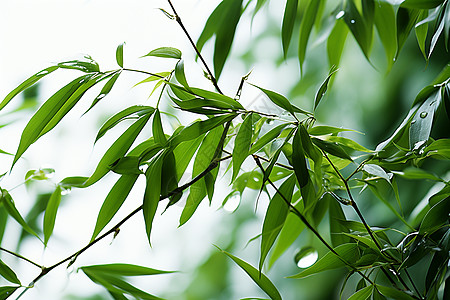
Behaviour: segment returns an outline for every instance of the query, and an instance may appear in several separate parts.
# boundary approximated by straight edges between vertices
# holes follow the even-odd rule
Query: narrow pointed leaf
[[[172,47],[161,47],[151,51],[147,54],[142,57],[151,56],[157,57],[168,58],[181,59],[182,53],[180,50]]]
[[[397,11],[397,45],[396,58],[397,58],[410,32],[414,26],[419,15],[420,11],[416,9],[408,9],[403,7],[399,7]]]
[[[373,290],[373,286],[371,285],[361,289],[349,297],[348,300],[364,300],[368,299],[371,295]]]
[[[5,299],[6,299],[20,287],[18,286],[1,286],[0,289],[0,299],[4,300]]]
[[[419,15],[418,20],[419,21],[415,26],[415,32],[417,41],[420,49],[425,59],[427,59],[426,49],[425,46],[428,30],[428,22],[424,22],[424,21],[428,16],[428,11],[426,10],[422,10]]]
[[[167,141],[167,139],[164,133],[161,120],[159,109],[156,109],[156,110],[153,115],[153,121],[152,126],[153,136],[157,144],[164,145]]]
[[[422,144],[427,141],[430,135],[435,112],[438,106],[441,101],[441,94],[439,90],[430,95],[426,101],[422,103],[417,112],[412,119],[411,124],[409,131],[410,149],[414,149]]]
[[[300,68],[302,72],[302,68],[305,58],[306,50],[310,34],[316,19],[319,9],[320,5],[322,1],[320,0],[310,1],[308,7],[303,15],[300,27],[299,46],[298,51],[298,55],[300,64]]]
[[[277,126],[265,134],[254,143],[251,147],[249,154],[253,154],[257,152],[269,143],[276,139],[281,133],[281,132],[289,125],[285,123]]]
[[[116,61],[118,65],[122,68],[123,68],[123,51],[124,43],[122,43],[117,47],[116,52]]]
[[[409,8],[424,9],[429,9],[434,8],[442,4],[446,0],[406,0],[401,3],[402,8],[403,7]]]
[[[84,55],[82,59],[73,60],[64,62],[58,63],[58,67],[66,69],[72,69],[81,71],[87,73],[95,73],[100,72],[99,66],[97,62],[94,60],[88,55]]]
[[[325,94],[328,88],[328,85],[329,81],[334,74],[335,74],[336,70],[332,72],[330,72],[330,73],[325,80],[321,85],[316,94],[314,104],[314,110],[316,109],[319,103]]]
[[[187,89],[189,88],[189,85],[186,78],[184,70],[184,62],[181,58],[177,63],[175,67],[175,76],[177,80],[181,85]]]
[[[327,43],[327,51],[329,63],[330,68],[339,66],[341,57],[343,50],[348,34],[349,30],[345,23],[342,19],[337,19],[335,24],[328,38]]]
[[[287,0],[285,8],[282,26],[282,42],[283,48],[284,58],[286,58],[293,31],[293,26],[294,28],[297,13],[298,5],[298,0]]]
[[[233,164],[233,170],[232,180],[233,182],[239,172],[241,166],[244,161],[247,157],[249,152],[251,142],[252,132],[252,114],[248,114],[242,123],[236,136],[234,145],[232,158]]]
[[[445,224],[448,224],[448,218],[450,211],[450,197],[447,197],[436,204],[428,211],[421,223],[419,231],[419,235],[430,234],[435,231]]]
[[[61,200],[61,186],[57,185],[57,186],[55,190],[52,194],[47,204],[46,210],[45,211],[43,227],[44,235],[44,245],[47,245],[49,239],[53,232],[54,227],[58,208]]]
[[[393,7],[389,4],[383,1],[378,1],[375,7],[375,13],[374,20],[377,31],[384,48],[386,54],[387,62],[387,68],[389,71],[394,61],[395,56],[397,49],[397,40],[394,28],[395,28],[395,13]]]
[[[230,258],[249,275],[254,282],[273,300],[280,300],[282,299],[280,294],[276,288],[270,280],[263,274],[262,274],[255,268],[246,262],[231,254],[223,250],[219,249],[221,251]]]
[[[81,268],[82,270],[93,271],[97,273],[105,273],[120,276],[138,276],[155,275],[173,273],[173,271],[165,271],[146,267],[137,265],[117,263],[113,263],[115,264],[94,265],[89,266],[85,266]]]
[[[12,269],[8,266],[1,260],[0,261],[0,276],[1,276],[5,279],[13,283],[21,285],[20,281],[17,276]]]
[[[394,299],[401,300],[411,300],[416,299],[404,292],[394,288],[380,285],[377,284],[376,287],[384,296]]]
[[[368,61],[370,61],[369,57],[371,48],[372,40],[372,24],[368,24],[368,20],[361,15],[355,5],[353,1],[346,1],[345,13],[343,17],[348,27],[352,33]]]
[[[111,73],[113,74],[103,87],[99,94],[94,100],[89,108],[84,114],[85,114],[94,107],[97,103],[108,95],[112,89],[115,83],[119,77],[121,73],[120,71],[119,71],[115,73]]]

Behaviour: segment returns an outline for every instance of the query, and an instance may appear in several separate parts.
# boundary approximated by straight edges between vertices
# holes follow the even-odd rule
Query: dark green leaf
[[[30,87],[45,76],[55,71],[60,68],[57,66],[53,66],[42,70],[32,76],[20,84],[20,85],[10,92],[0,104],[0,110],[1,110],[17,95],[24,90]]]
[[[17,286],[1,286],[0,289],[0,300],[4,300],[6,299],[20,287]]]
[[[347,300],[365,300],[369,298],[372,293],[373,289],[373,286],[371,285],[368,286],[358,291],[349,297]]]
[[[147,54],[142,57],[149,56],[160,57],[164,58],[168,58],[181,59],[182,53],[181,51],[175,48],[171,47],[161,47],[151,51]]]
[[[137,119],[147,114],[150,116],[155,110],[153,107],[147,106],[135,105],[137,106],[132,106],[125,109],[116,114],[110,118],[103,124],[98,133],[95,140],[96,141],[102,137],[105,133],[119,123],[124,120],[131,119]]]
[[[414,298],[406,293],[397,289],[391,288],[393,287],[382,286],[377,284],[376,287],[381,293],[382,294],[387,297],[398,300],[412,300],[416,298]]]
[[[442,4],[445,0],[406,0],[401,3],[401,7],[411,8],[420,9],[430,9],[438,6]]]
[[[118,159],[124,156],[150,118],[150,113],[138,120],[127,129],[110,147],[105,153],[100,161],[97,166],[94,172],[84,184],[86,187],[93,184],[99,180],[110,171],[110,166]]]
[[[321,85],[319,89],[316,94],[314,104],[314,110],[316,109],[319,103],[325,94],[327,90],[329,81],[332,76],[334,75],[337,70],[335,70],[331,72],[330,73],[325,80]]]
[[[350,233],[349,228],[342,223],[338,220],[347,220],[341,206],[338,202],[333,199],[330,202],[329,213],[330,235],[332,244],[334,247],[351,242],[351,238],[342,233]]]
[[[181,85],[187,89],[189,88],[188,82],[187,82],[184,70],[184,62],[181,58],[177,63],[175,69],[175,76],[177,80]]]
[[[396,58],[397,58],[410,32],[415,24],[420,11],[416,9],[409,9],[400,7],[397,11],[397,47]]]
[[[287,0],[285,8],[282,26],[282,41],[284,57],[286,58],[288,50],[292,35],[293,29],[295,23],[297,12],[298,4],[298,0]]]
[[[282,300],[281,296],[276,288],[270,280],[263,274],[262,274],[256,269],[252,266],[246,262],[242,260],[223,250],[219,249],[221,251],[229,257],[240,267],[248,274],[251,278],[271,299],[276,300]]]
[[[372,42],[372,36],[373,26],[370,22],[371,20],[364,15],[364,17],[360,14],[358,10],[353,1],[346,1],[345,13],[343,17],[345,22],[355,38],[364,54],[366,58],[370,61],[369,59]]]
[[[200,136],[196,139],[190,140],[179,144],[173,151],[175,156],[177,172],[177,178],[180,179],[185,172],[194,154],[197,150],[199,146],[203,139],[203,136]]]
[[[418,44],[421,51],[425,59],[427,59],[425,44],[427,36],[428,28],[428,22],[426,22],[426,20],[428,16],[428,10],[422,10],[419,15],[418,17],[418,21],[419,21],[415,26],[415,32]]]
[[[421,223],[419,231],[420,235],[430,234],[437,230],[442,226],[448,222],[450,210],[450,197],[447,197],[436,204],[428,211]]]
[[[140,169],[140,164],[141,160],[140,157],[136,156],[126,156],[117,160],[112,164],[110,165],[110,169],[115,173],[123,175],[123,174],[130,175],[138,175],[143,173]],[[155,145],[155,147],[159,147],[157,146]]]
[[[156,143],[161,145],[165,145],[167,141],[167,139],[164,133],[161,120],[159,109],[156,109],[153,115],[153,122],[152,126],[153,136],[155,140]]]
[[[252,114],[248,114],[242,123],[236,136],[234,145],[232,158],[233,164],[233,170],[232,181],[234,181],[240,170],[241,165],[248,156],[251,142],[252,132]]]
[[[338,157],[349,160],[349,161],[353,161],[352,159],[345,151],[341,146],[333,142],[330,142],[326,141],[316,138],[312,138],[312,142],[321,149],[326,152],[337,157]]]
[[[17,276],[12,269],[8,266],[1,260],[0,261],[0,276],[11,282],[19,285],[21,284],[19,278],[18,280]]]
[[[303,15],[300,27],[299,46],[298,55],[299,57],[300,67],[301,71],[305,58],[306,50],[310,34],[316,18],[320,5],[322,1],[320,0],[310,1],[307,8],[305,13]]]
[[[49,239],[53,232],[54,227],[57,213],[58,209],[61,199],[61,186],[57,185],[56,189],[55,190],[52,194],[47,204],[46,210],[45,211],[43,227],[44,235],[44,244],[47,245]]]
[[[310,135],[321,136],[321,135],[336,134],[340,132],[349,131],[357,132],[357,131],[350,129],[341,128],[329,126],[324,126],[318,125],[320,126],[315,126],[309,129],[308,131]]]
[[[269,251],[272,247],[284,224],[289,211],[289,206],[287,202],[291,202],[292,195],[296,180],[294,175],[292,175],[287,179],[285,180],[271,200],[267,209],[262,229],[261,248],[261,252],[259,264],[259,270],[261,271],[265,260]]]
[[[101,231],[110,221],[117,212],[129,194],[137,179],[139,175],[122,175],[114,185],[106,197],[99,212],[94,230],[91,239],[92,242],[96,238]]]
[[[297,274],[289,277],[290,278],[303,278],[323,271],[332,269],[341,268],[347,264],[343,262],[351,263],[358,260],[359,254],[358,245],[354,243],[349,243],[347,244],[343,244],[336,247],[334,249],[339,256],[339,257],[330,251],[312,266]]]
[[[122,43],[117,47],[116,52],[116,60],[118,65],[122,68],[123,68],[123,48],[125,43]]]

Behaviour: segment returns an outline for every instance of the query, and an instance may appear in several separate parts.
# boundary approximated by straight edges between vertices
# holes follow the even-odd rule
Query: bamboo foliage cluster
[[[168,199],[165,209],[169,209],[184,196],[186,200],[179,221],[182,226],[193,216],[202,200],[212,202],[219,166],[226,168],[231,180],[231,189],[224,202],[248,189],[267,194],[270,199],[262,224],[259,261],[256,267],[226,251],[219,249],[247,273],[254,282],[272,299],[282,299],[281,293],[263,272],[274,264],[304,230],[310,232],[329,250],[315,264],[290,277],[299,279],[331,269],[347,268],[347,277],[356,276],[360,279],[350,299],[449,299],[450,283],[448,268],[450,245],[449,215],[450,211],[450,186],[445,174],[434,174],[420,167],[429,160],[440,160],[447,165],[450,159],[450,142],[449,138],[433,139],[431,134],[436,112],[443,109],[450,117],[450,64],[437,77],[420,91],[403,121],[389,138],[371,150],[342,135],[348,129],[317,124],[315,115],[336,73],[346,39],[352,36],[369,62],[375,31],[385,51],[388,70],[395,63],[408,36],[414,31],[425,60],[429,61],[439,39],[444,39],[447,47],[450,30],[450,4],[448,0],[381,0],[307,1],[287,0],[282,21],[280,38],[285,58],[292,47],[292,35],[298,34],[298,59],[301,72],[308,57],[308,43],[313,27],[324,28],[331,71],[318,88],[311,111],[299,107],[283,95],[249,82],[248,75],[243,77],[237,93],[230,96],[222,93],[218,81],[229,55],[240,19],[249,10],[255,16],[270,0],[223,0],[211,14],[197,42],[193,41],[171,1],[168,8],[161,11],[178,24],[191,43],[211,83],[211,91],[189,85],[185,72],[182,51],[169,46],[154,49],[145,56],[173,61],[173,70],[159,73],[129,68],[124,60],[124,43],[116,48],[117,70],[103,71],[91,57],[58,63],[33,75],[8,94],[0,104],[1,111],[19,94],[51,73],[66,69],[78,70],[82,75],[68,83],[45,101],[33,115],[21,133],[20,144],[12,160],[12,169],[32,144],[51,132],[82,99],[87,91],[99,85],[103,85],[86,113],[94,109],[98,102],[106,101],[116,82],[127,73],[138,73],[146,76],[140,83],[155,82],[155,88],[161,91],[155,107],[136,104],[114,114],[100,127],[94,142],[98,143],[117,125],[128,120],[133,121],[106,151],[90,176],[69,176],[57,184],[43,211],[42,233],[35,230],[25,220],[14,204],[14,192],[1,186],[0,219],[0,242],[7,222],[14,220],[46,246],[52,235],[59,206],[65,190],[87,188],[99,182],[110,172],[121,174],[103,202],[89,244],[48,268],[7,249],[0,248],[3,255],[12,255],[36,266],[40,271],[30,285],[23,284],[13,269],[0,260],[0,274],[9,284],[0,287],[0,300],[25,293],[55,268],[73,264],[78,257],[105,237],[117,234],[123,224],[136,214],[143,215],[148,242],[150,243],[155,213],[162,201]],[[170,272],[129,264],[86,265],[80,268],[89,279],[105,288],[114,299],[160,299],[129,284],[126,277],[165,274]],[[399,179],[441,182],[443,186],[421,207],[417,201],[415,213],[403,211],[397,183]],[[369,189],[399,221],[396,228],[385,228],[367,222],[359,205],[358,192]],[[260,90],[276,109],[286,112],[283,116],[248,109],[239,101],[242,89],[251,86]],[[177,109],[198,116],[198,120],[166,133],[160,108],[161,101],[167,101]],[[139,177],[146,177],[146,186],[142,193],[142,204],[115,225],[110,222],[127,198]],[[430,257],[425,283],[418,285],[408,272],[426,256]],[[49,179],[54,169],[30,170],[25,177],[25,181]],[[214,37],[213,73],[202,55],[203,46]],[[329,232],[321,232],[317,226],[328,217]],[[358,218],[349,219],[342,207],[349,207]],[[386,190],[393,193],[397,203],[392,204],[385,196]],[[252,170],[242,168],[244,162],[253,164]],[[308,254],[306,250],[296,256],[297,261]],[[193,174],[189,180],[182,180],[184,174]]]

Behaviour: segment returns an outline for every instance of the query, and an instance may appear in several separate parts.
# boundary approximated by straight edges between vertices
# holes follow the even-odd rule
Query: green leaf
[[[74,60],[58,63],[57,66],[61,68],[68,69],[72,69],[77,70],[88,73],[95,73],[100,72],[99,66],[97,62],[94,60],[88,55],[84,55],[82,59],[80,60]]]
[[[116,50],[116,60],[118,65],[122,68],[123,68],[123,48],[125,43],[120,43],[122,44],[119,44]]]
[[[142,57],[151,56],[157,57],[168,58],[181,59],[182,53],[180,50],[172,47],[161,47],[151,51],[147,54]]]
[[[153,136],[155,140],[156,143],[160,145],[165,145],[167,141],[167,139],[164,133],[161,120],[159,109],[156,109],[156,110],[153,115],[153,122],[152,126]]]
[[[105,153],[100,161],[97,166],[94,172],[84,184],[85,187],[89,186],[93,184],[99,180],[110,171],[110,166],[118,159],[124,156],[150,118],[150,114],[146,114],[148,115],[142,117],[129,127],[110,147]]]
[[[161,195],[166,196],[172,191],[178,188],[178,184],[177,169],[175,157],[172,151],[168,151],[164,158],[162,169],[161,180]],[[181,198],[182,194],[181,192],[170,197],[170,205],[177,202]]]
[[[389,4],[383,1],[377,1],[377,5],[375,5],[375,13],[374,20],[377,31],[384,48],[386,54],[387,62],[387,68],[389,71],[391,67],[395,60],[394,59],[396,54],[397,48],[397,40],[394,28],[395,28],[395,15],[394,8]]]
[[[388,175],[384,169],[378,165],[372,164],[366,164],[363,166],[363,170],[368,173],[375,176],[385,179],[386,181],[390,183],[390,179]]]
[[[173,151],[175,158],[176,162],[177,174],[177,178],[180,179],[185,172],[193,156],[197,150],[203,139],[203,136],[200,136],[196,139],[190,140],[179,144]]]
[[[332,134],[336,134],[340,132],[349,131],[357,132],[357,131],[350,129],[341,128],[330,126],[324,126],[318,125],[320,126],[315,126],[309,129],[308,132],[311,135],[318,136]]]
[[[273,300],[280,300],[282,299],[280,294],[276,288],[270,280],[263,274],[262,274],[256,269],[252,266],[246,262],[236,257],[229,253],[218,248],[222,252],[230,258],[249,275],[254,282]]]
[[[33,235],[39,238],[39,237],[34,231],[26,222],[20,214],[16,207],[12,198],[8,191],[0,188],[1,196],[1,203],[2,201],[4,207],[7,211],[9,215],[15,219],[22,227],[24,230]]]
[[[289,212],[289,205],[285,201],[291,202],[292,195],[296,180],[294,175],[292,175],[287,179],[285,180],[271,200],[267,209],[262,229],[261,248],[260,246],[261,252],[259,263],[259,270],[261,271],[265,260],[269,251],[272,247],[284,224]]]
[[[99,94],[94,100],[91,105],[88,109],[84,114],[85,114],[94,107],[97,103],[108,95],[112,89],[115,83],[119,77],[121,73],[121,71],[119,71],[111,73],[112,76],[111,77],[106,83],[103,87]]]
[[[429,97],[426,101],[422,103],[412,120],[409,132],[410,144],[410,149],[414,149],[421,146],[424,142],[428,140],[430,134],[435,112],[441,100],[441,92],[437,91]]]
[[[338,136],[327,136],[323,138],[323,139],[327,141],[337,143],[337,144],[351,149],[355,151],[358,151],[371,153],[375,152],[366,148],[354,141],[350,139],[344,137]]]
[[[256,141],[251,147],[248,154],[250,155],[255,153],[257,152],[269,143],[275,140],[281,133],[289,124],[285,123],[283,123],[273,128]]]
[[[330,235],[331,241],[333,246],[336,247],[343,244],[349,243],[351,242],[351,238],[342,233],[350,233],[349,228],[339,220],[347,220],[341,206],[338,202],[333,199],[330,202],[329,213]],[[326,196],[329,197],[331,196]]]
[[[412,300],[416,298],[414,298],[406,293],[397,289],[391,288],[393,287],[382,286],[377,284],[376,287],[381,293],[382,294],[387,297],[398,300]]]
[[[426,20],[428,16],[428,10],[422,10],[419,15],[418,17],[418,21],[419,21],[415,26],[415,32],[417,41],[420,49],[425,59],[427,59],[427,57],[425,45],[427,36],[428,28],[428,22],[426,22]]]
[[[392,174],[393,173],[407,179],[415,179],[420,180],[427,179],[435,181],[443,181],[442,179],[433,174],[422,169],[417,168],[413,167],[408,167],[401,171],[392,171]]]
[[[282,41],[284,57],[286,59],[288,50],[292,35],[293,29],[295,22],[297,13],[298,5],[298,0],[287,0],[285,8],[282,26]]]
[[[304,187],[310,182],[310,178],[308,169],[306,163],[306,158],[303,151],[302,141],[300,137],[300,125],[294,136],[292,144],[292,151],[293,149],[292,157],[292,161],[296,177],[299,183],[300,188]]]
[[[110,165],[110,170],[118,174],[137,175],[142,174],[142,170],[141,172],[140,167],[141,160],[139,156],[127,156],[120,158]],[[156,144],[155,147],[157,147]]]
[[[299,56],[300,68],[302,72],[302,68],[305,58],[306,50],[310,34],[316,18],[320,5],[322,1],[320,0],[310,1],[306,10],[303,15],[300,27],[299,43],[298,58]]]
[[[346,1],[345,12],[343,17],[345,22],[352,33],[368,61],[370,61],[369,57],[372,43],[372,34],[373,28],[369,18],[363,17],[359,12],[353,0],[348,0],[350,1]],[[365,3],[366,1],[362,2]]]
[[[41,168],[43,169],[35,170],[30,170],[26,173],[25,178],[25,180],[47,180],[54,176],[55,170],[52,168]]]
[[[6,299],[20,287],[18,286],[1,286],[0,289],[0,299],[2,300]]]
[[[446,0],[406,0],[401,3],[401,7],[411,8],[420,9],[429,9],[434,8],[442,4]]]
[[[150,163],[146,172],[146,187],[144,196],[143,207],[143,211],[146,228],[147,237],[151,246],[150,237],[153,220],[160,200],[161,192],[161,184],[162,180],[161,176],[163,163],[165,154],[164,152],[154,158]]]
[[[69,189],[73,187],[75,187],[82,188],[84,183],[88,178],[89,177],[74,176],[76,177],[67,177],[58,183],[58,185],[65,189]]]
[[[345,151],[341,146],[336,143],[332,142],[325,141],[317,138],[311,138],[312,142],[321,149],[326,152],[337,157],[339,157],[350,161],[354,161],[352,159]]]
[[[139,175],[122,175],[117,181],[111,189],[104,201],[101,207],[99,212],[94,230],[91,238],[91,242],[96,238],[101,231],[110,221],[117,212],[129,194],[135,183]]]
[[[352,263],[357,261],[359,257],[359,252],[357,243],[349,243],[347,244],[343,244],[336,247],[334,249],[339,256],[339,257],[330,251],[326,254],[313,265],[312,266],[297,274],[289,277],[290,278],[302,278],[324,271],[333,269],[340,268],[346,265],[344,262]]]
[[[223,67],[231,49],[237,25],[240,19],[242,6],[242,0],[224,0],[230,2],[228,8],[224,13],[222,17],[223,21],[217,29],[214,50],[214,56],[213,61],[215,77],[218,79],[222,73]]]
[[[174,271],[165,271],[146,267],[137,265],[117,263],[113,263],[115,264],[93,265],[89,266],[85,266],[81,268],[84,272],[85,270],[92,271],[96,273],[107,273],[118,276],[137,276],[156,275],[163,274],[174,273]]]
[[[42,70],[32,76],[23,82],[6,96],[0,104],[0,110],[1,110],[17,95],[21,92],[35,84],[37,82],[45,76],[55,71],[60,68],[57,66],[53,66]]]
[[[337,70],[335,70],[331,72],[330,73],[325,80],[321,85],[316,94],[314,104],[314,110],[316,109],[319,103],[325,94],[327,90],[329,81],[332,76],[334,75]]]
[[[12,269],[8,266],[1,260],[0,261],[0,276],[11,282],[16,284],[21,285],[20,281],[17,277],[17,276]]]
[[[399,7],[397,11],[397,47],[396,58],[397,58],[409,34],[413,27],[416,23],[417,18],[419,15],[420,11],[416,9],[410,9],[402,7]]]
[[[245,118],[240,127],[235,139],[232,157],[233,166],[233,170],[232,181],[234,181],[240,170],[241,165],[248,156],[251,142],[252,134],[252,115],[250,112]]]
[[[145,115],[150,115],[156,110],[152,107],[148,106],[134,105],[136,106],[131,106],[125,109],[114,115],[105,122],[99,130],[95,140],[95,142],[99,140],[104,134],[115,126],[119,123],[124,120],[131,119],[137,119]]]
[[[57,213],[58,209],[61,199],[61,186],[57,185],[56,189],[55,190],[52,194],[47,204],[45,211],[44,219],[43,223],[44,239],[44,245],[47,245],[49,239],[53,232],[54,227]]]
[[[373,289],[373,287],[374,286],[370,285],[366,287],[362,289],[361,289],[349,297],[348,300],[365,300],[369,298],[372,293]]]
[[[192,178],[194,178],[208,167],[212,161],[215,152],[219,144],[224,129],[222,127],[217,127],[210,131],[205,137],[198,151],[194,162],[193,169]],[[206,183],[204,179],[201,179],[190,186],[189,195],[186,201],[186,204],[180,217],[180,226],[187,222],[192,216],[200,203],[207,195]]]
[[[158,83],[156,84],[154,89],[156,89],[158,85],[163,83],[165,78],[169,76],[172,73],[170,72],[159,72],[157,73],[153,73],[155,74],[151,75],[145,79],[135,84],[133,87],[135,87],[141,84],[149,82],[158,81]]]
[[[419,235],[431,234],[437,230],[445,224],[448,223],[448,219],[450,211],[450,197],[447,197],[436,204],[428,211],[421,223],[419,230]]]
[[[177,80],[181,85],[187,89],[189,88],[189,85],[186,79],[185,73],[184,70],[184,62],[181,58],[177,63],[175,67],[175,76]]]
[[[327,43],[327,51],[329,63],[329,67],[335,67],[339,66],[341,57],[343,50],[348,34],[349,30],[345,23],[342,19],[337,19],[335,24],[328,38]]]

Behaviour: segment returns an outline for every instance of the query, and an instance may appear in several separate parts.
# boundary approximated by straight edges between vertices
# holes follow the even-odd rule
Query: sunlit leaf
[[[319,103],[324,96],[327,90],[329,81],[333,75],[334,75],[337,70],[331,72],[330,73],[325,80],[321,85],[316,94],[314,104],[314,110],[316,109]]]
[[[329,63],[329,67],[335,67],[339,66],[342,53],[349,30],[345,23],[342,19],[337,19],[327,41],[327,51]]]
[[[300,65],[301,72],[302,68],[305,58],[306,50],[310,34],[316,18],[320,6],[321,0],[317,0],[315,1],[310,1],[308,7],[303,15],[300,27],[299,43],[298,54]]]
[[[182,53],[181,51],[175,48],[171,47],[161,47],[151,51],[147,54],[142,57],[149,56],[160,57],[164,58],[168,58],[181,59]]]
[[[382,178],[386,180],[386,181],[390,183],[390,179],[388,175],[384,169],[378,165],[372,164],[366,164],[363,166],[363,170],[368,173]]]
[[[323,271],[332,269],[341,268],[347,264],[344,262],[351,263],[356,262],[359,257],[359,253],[357,244],[353,243],[349,243],[347,244],[343,244],[336,247],[334,249],[339,256],[339,257],[335,254],[330,251],[312,266],[297,274],[289,277],[290,278],[303,278]]]
[[[248,274],[251,278],[271,299],[276,300],[280,300],[282,299],[280,294],[276,288],[270,280],[263,274],[262,274],[255,268],[246,262],[231,254],[223,250],[219,249],[221,251],[229,257],[240,267]]]
[[[387,60],[387,66],[388,72],[394,62],[395,55],[397,50],[397,40],[394,28],[395,28],[395,13],[393,7],[387,3],[383,1],[377,1],[375,7],[375,11],[374,22],[385,51]]]
[[[96,238],[101,231],[110,221],[117,212],[129,194],[135,183],[139,175],[122,175],[113,186],[108,194],[105,199],[99,212],[94,230],[91,239],[92,242]]]
[[[167,139],[164,133],[161,120],[159,109],[156,109],[156,110],[153,115],[153,119],[152,128],[153,136],[157,144],[164,145],[167,141]]]
[[[285,8],[282,26],[282,41],[284,57],[286,58],[289,46],[291,39],[297,13],[298,4],[298,0],[287,0]]]
[[[261,248],[260,246],[261,251],[259,263],[259,270],[261,271],[265,260],[269,251],[272,247],[285,222],[287,216],[289,212],[289,206],[287,202],[291,202],[292,195],[296,180],[295,176],[291,175],[288,179],[285,180],[271,200],[267,209],[262,229]]]
[[[116,50],[116,61],[118,65],[122,68],[123,68],[123,48],[125,43],[120,43],[122,44],[119,44]]]
[[[117,263],[113,263],[115,264],[94,265],[89,266],[85,266],[80,269],[85,270],[93,271],[97,273],[109,273],[114,275],[123,276],[140,276],[153,275],[173,273],[173,271],[165,271],[146,267],[137,265]]]
[[[175,69],[175,76],[177,80],[183,87],[188,88],[189,88],[189,85],[186,79],[185,73],[184,70],[184,62],[181,58],[177,63]]]
[[[99,94],[94,100],[89,108],[84,114],[85,114],[94,107],[97,103],[108,95],[112,89],[114,85],[121,73],[121,71],[117,71],[119,72],[111,73],[112,76],[111,77],[106,83],[103,87]]]
[[[232,162],[233,160],[233,170],[232,181],[234,181],[240,170],[241,165],[247,157],[249,152],[251,142],[252,132],[252,114],[248,114],[242,123],[236,136],[233,151]]]
[[[262,148],[277,138],[281,133],[281,132],[289,125],[285,123],[277,126],[273,128],[256,141],[251,147],[249,154],[253,154],[257,152]]]
[[[12,269],[8,266],[1,260],[0,261],[0,276],[1,276],[5,279],[13,283],[21,285],[19,284],[21,284],[19,278],[18,280],[17,276]]]
[[[52,194],[47,204],[47,206],[45,212],[43,225],[44,237],[44,244],[47,245],[49,239],[53,232],[54,227],[57,213],[61,199],[61,192],[62,192],[61,188],[58,184],[55,190]]]

